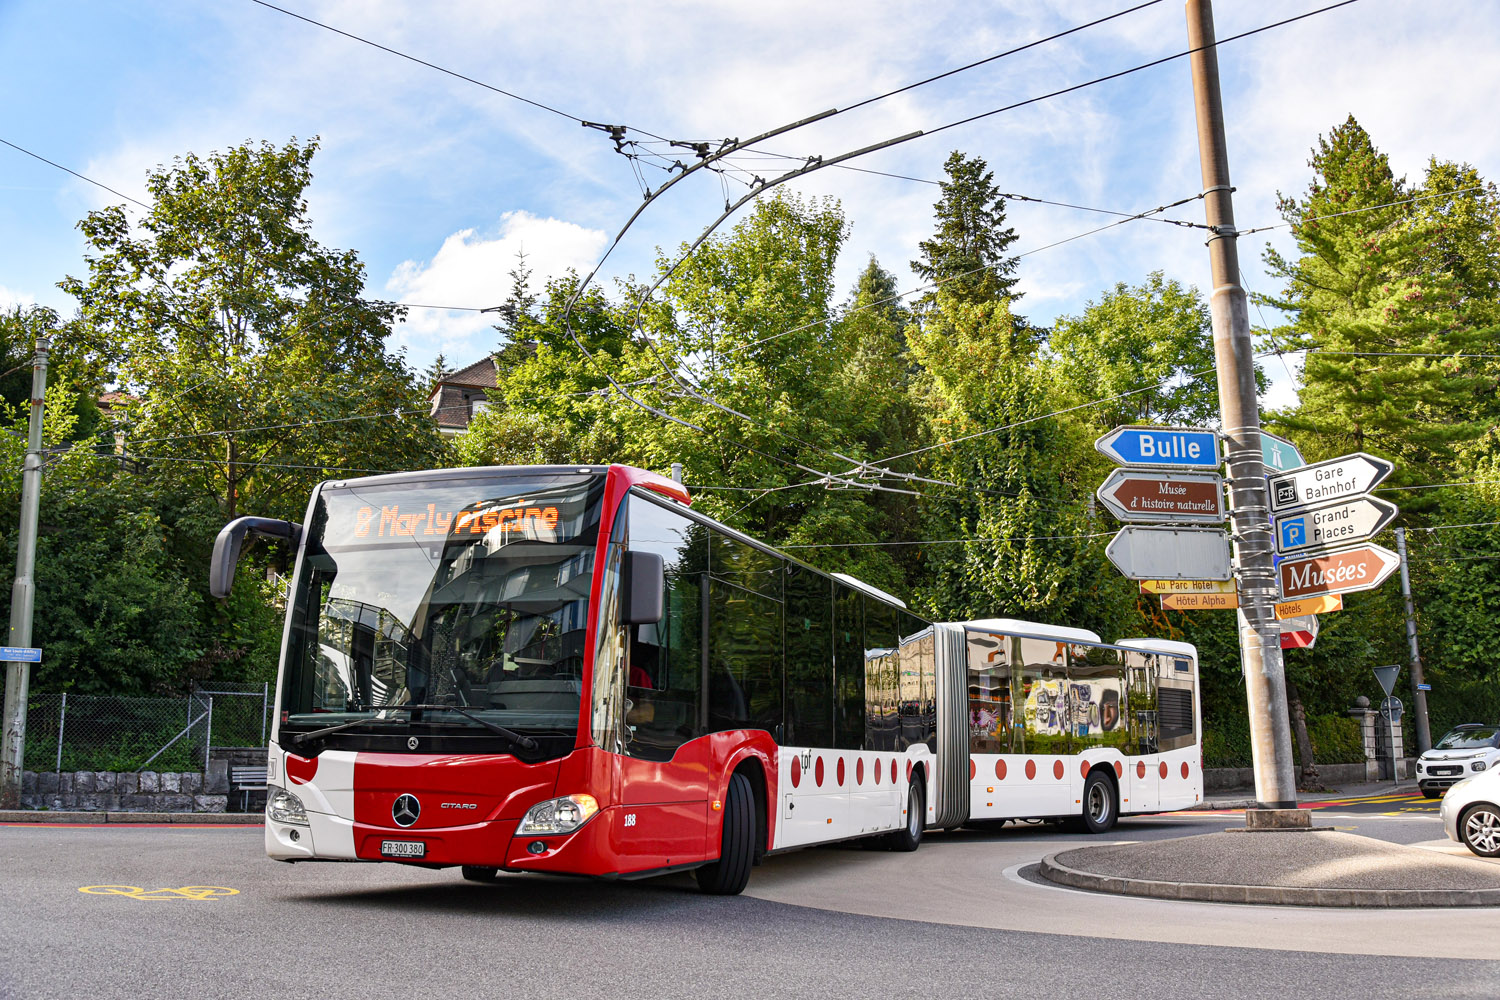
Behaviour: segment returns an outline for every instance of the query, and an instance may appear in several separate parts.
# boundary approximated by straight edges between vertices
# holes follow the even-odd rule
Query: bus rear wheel
[[[499,873],[499,869],[494,867],[474,866],[465,865],[461,867],[462,877],[466,880],[481,883],[491,883],[497,880]]]
[[[917,850],[921,843],[923,834],[925,814],[925,797],[923,784],[919,779],[915,779],[909,785],[906,821],[904,828],[886,835],[884,845],[888,850],[900,852],[911,852]]]
[[[708,894],[723,895],[738,895],[747,885],[755,853],[754,832],[757,827],[752,788],[749,780],[741,773],[731,775],[724,805],[720,860],[700,867],[694,873],[700,890]]]
[[[1113,828],[1118,817],[1118,805],[1113,782],[1100,770],[1092,771],[1086,780],[1082,796],[1082,813],[1076,826],[1082,831],[1093,834],[1102,833]]]

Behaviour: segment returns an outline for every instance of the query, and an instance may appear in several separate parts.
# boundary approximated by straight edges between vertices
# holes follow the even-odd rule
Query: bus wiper
[[[484,719],[458,706],[435,704],[400,704],[402,705],[382,706],[382,709],[389,709],[399,711],[410,711],[427,710],[453,712],[471,720],[502,736],[525,749],[534,749],[538,746],[534,739]]]
[[[380,706],[379,711],[405,711],[428,710],[455,712],[485,727],[524,749],[534,749],[538,746],[535,740],[484,719],[456,706],[429,704]],[[374,723],[394,721],[373,716],[290,736],[288,742],[299,747],[315,739],[334,733],[348,730]]]

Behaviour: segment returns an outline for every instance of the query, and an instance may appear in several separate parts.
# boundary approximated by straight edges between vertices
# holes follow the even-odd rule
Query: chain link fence
[[[269,685],[217,684],[182,697],[124,697],[70,694],[37,694],[28,699],[25,768],[36,772],[111,771],[189,772],[206,770],[211,747],[264,747],[269,729]]]

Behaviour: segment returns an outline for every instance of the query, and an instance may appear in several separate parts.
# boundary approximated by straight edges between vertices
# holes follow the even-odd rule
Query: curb
[[[264,824],[264,815],[259,813],[175,813],[153,812],[95,812],[28,810],[0,810],[0,824],[143,824],[259,826]]]
[[[1500,906],[1500,888],[1453,890],[1431,889],[1376,889],[1255,886],[1224,884],[1173,882],[1098,875],[1069,868],[1059,863],[1055,854],[1044,857],[1040,866],[1041,874],[1049,880],[1070,887],[1116,894],[1185,901],[1354,908],[1485,907]]]

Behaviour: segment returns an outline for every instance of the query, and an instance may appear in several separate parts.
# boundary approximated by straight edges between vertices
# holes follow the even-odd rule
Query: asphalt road
[[[1440,996],[1494,997],[1500,990],[1500,963],[1463,957],[1496,955],[1500,911],[1390,911],[1373,913],[1194,904],[1098,896],[1028,883],[1017,870],[1081,839],[1048,826],[935,835],[913,856],[832,847],[771,858],[754,873],[748,894],[724,900],[697,895],[686,877],[620,884],[511,875],[490,886],[465,883],[456,873],[387,865],[279,864],[263,858],[259,828],[0,827],[0,998],[85,997],[418,998],[500,996],[720,997],[992,997],[1050,992],[1093,997]],[[1316,820],[1407,843],[1441,837],[1434,812],[1383,801],[1326,807]],[[1110,838],[1168,837],[1225,828],[1232,816],[1180,814],[1124,822]]]

